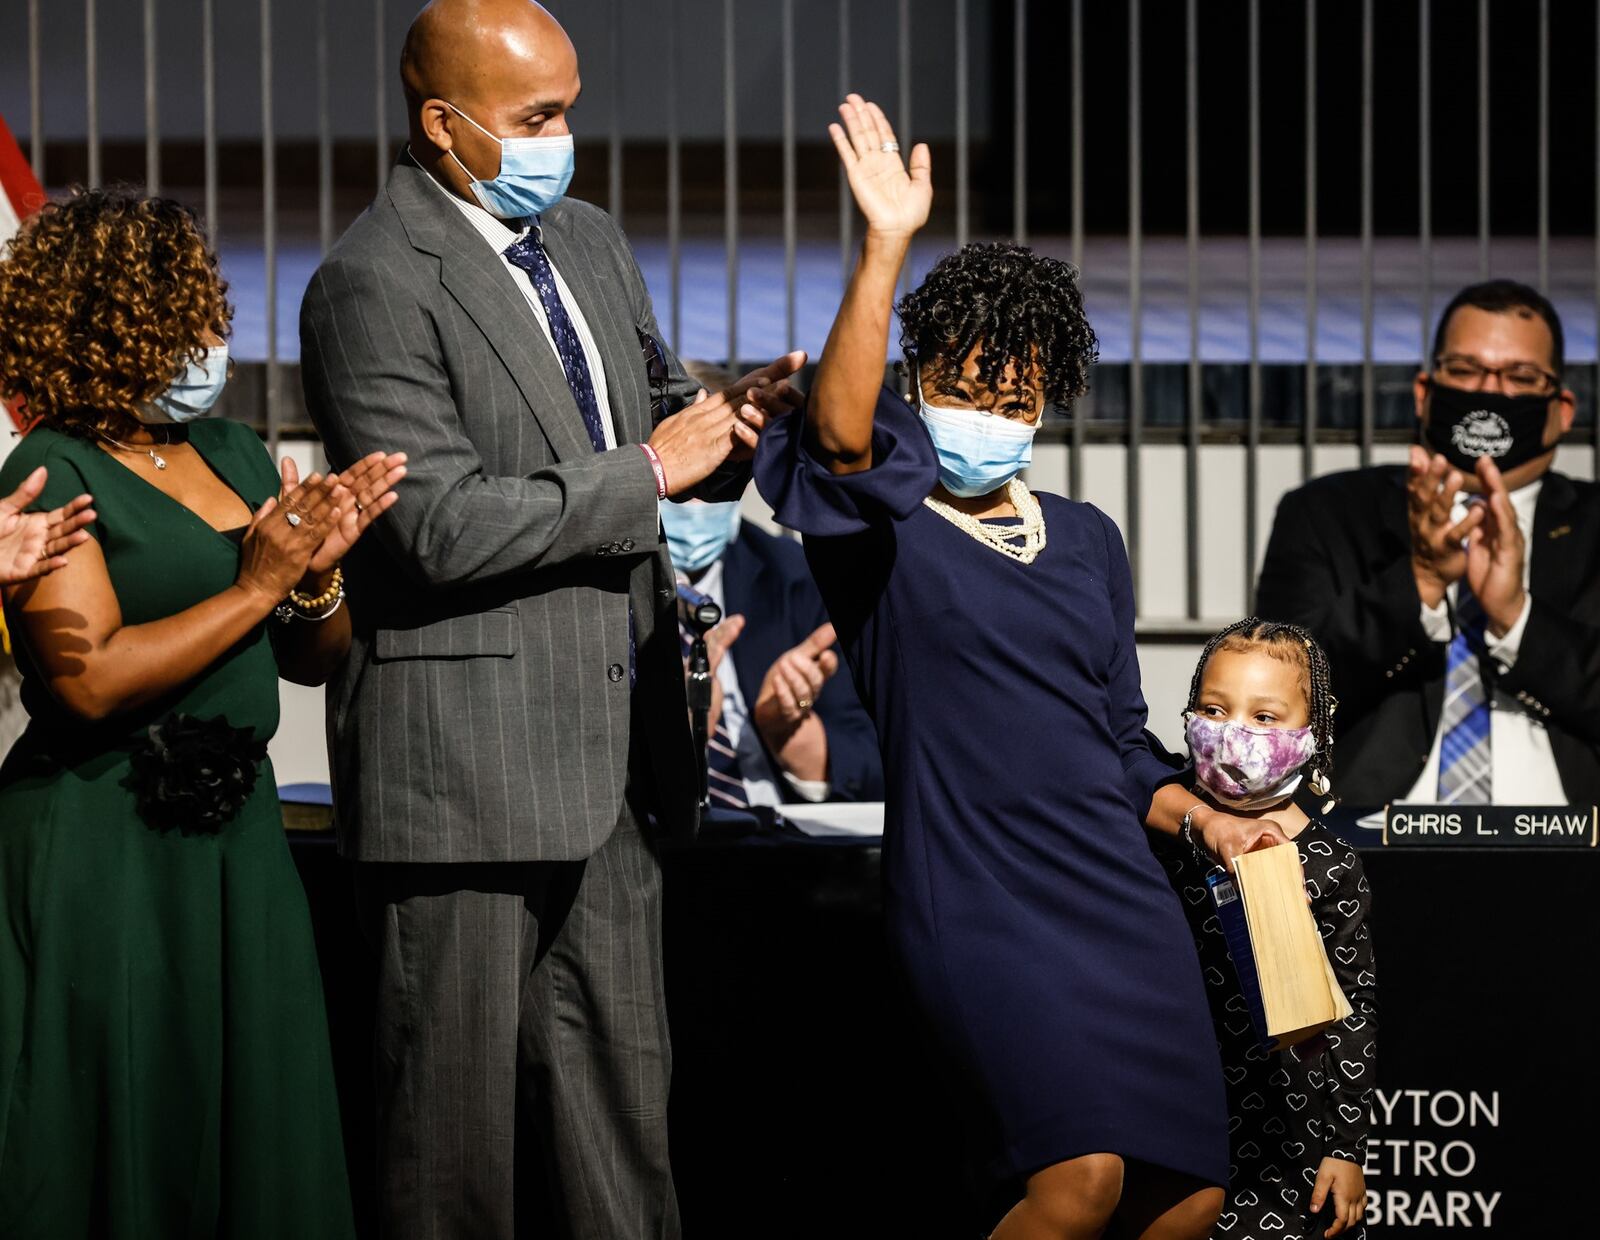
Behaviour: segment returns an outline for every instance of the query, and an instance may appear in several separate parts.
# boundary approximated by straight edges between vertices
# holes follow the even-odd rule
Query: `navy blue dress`
[[[1040,494],[1048,546],[1026,566],[978,542],[923,504],[937,478],[936,454],[918,416],[888,390],[878,403],[870,471],[835,477],[804,449],[802,416],[784,418],[766,430],[756,461],[756,483],[782,523],[805,534],[806,552],[862,698],[878,729],[887,789],[884,855],[886,918],[891,947],[967,1107],[968,1129],[991,1173],[1014,1177],[1086,1153],[1111,1152],[1227,1184],[1225,1089],[1197,959],[1183,911],[1147,841],[1141,819],[1156,786],[1174,773],[1150,747],[1134,642],[1131,576],[1117,527],[1093,506]]]

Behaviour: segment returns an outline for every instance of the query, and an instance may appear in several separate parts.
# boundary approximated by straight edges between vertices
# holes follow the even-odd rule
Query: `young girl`
[[[1213,1234],[1228,1240],[1293,1240],[1362,1235],[1365,1191],[1363,1173],[1376,1049],[1373,950],[1369,931],[1370,891],[1358,854],[1314,815],[1331,804],[1333,701],[1326,655],[1308,632],[1296,626],[1247,618],[1224,629],[1208,642],[1195,672],[1185,717],[1198,794],[1207,805],[1273,820],[1298,849],[1313,912],[1340,985],[1354,1009],[1353,1015],[1311,1041],[1277,1053],[1259,1047],[1204,879],[1217,863],[1202,849],[1162,839],[1161,849],[1194,931],[1223,1060],[1230,1111],[1230,1197]]]

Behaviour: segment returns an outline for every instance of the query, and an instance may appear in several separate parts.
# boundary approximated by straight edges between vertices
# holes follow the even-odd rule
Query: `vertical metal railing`
[[[1490,271],[1490,144],[1490,35],[1489,0],[1478,0],[1478,180],[1479,280],[1488,280]]]
[[[797,343],[797,270],[798,226],[796,170],[796,132],[794,10],[793,0],[782,0],[782,205],[785,284],[784,327],[785,351],[794,351]]]
[[[737,60],[735,42],[734,0],[724,0],[723,12],[724,168],[724,214],[726,321],[726,364],[732,368],[738,361],[738,293],[739,260],[738,179],[739,156],[738,149],[736,76]]]
[[[912,49],[912,30],[910,0],[898,0],[897,45],[897,62],[898,114],[893,122],[903,154],[902,158],[908,159],[914,142],[913,133],[912,92],[913,77],[911,53]],[[912,253],[908,250],[907,261],[902,265],[901,290],[909,293],[914,277],[914,265]]]
[[[1140,0],[1128,0],[1127,97],[1128,121],[1128,288],[1130,320],[1126,474],[1126,515],[1124,530],[1135,591],[1139,588],[1142,553],[1141,489],[1144,406],[1144,380],[1142,356],[1142,189]]]
[[[85,23],[84,36],[85,58],[87,181],[90,188],[97,188],[101,182],[101,145],[99,119],[99,76],[96,0],[85,0]]]
[[[1371,464],[1375,435],[1374,298],[1373,142],[1374,108],[1374,23],[1373,0],[1362,0],[1360,121],[1361,125],[1360,221],[1361,275],[1361,396],[1359,442],[1360,464],[1364,467]]]
[[[1247,231],[1248,335],[1245,500],[1245,565],[1247,582],[1255,579],[1259,524],[1260,475],[1259,466],[1262,423],[1262,382],[1260,336],[1261,288],[1261,135],[1260,112],[1260,25],[1259,0],[1250,0],[1248,8],[1247,57],[1248,122]]]
[[[667,16],[665,32],[665,61],[667,168],[667,220],[670,338],[675,351],[682,351],[682,313],[683,291],[682,256],[682,184],[680,123],[678,110],[677,25],[678,0],[667,0]]]
[[[1187,390],[1185,436],[1186,613],[1192,620],[1200,616],[1200,455],[1204,414],[1200,308],[1200,216],[1198,0],[1186,0],[1184,21],[1185,49],[1186,288],[1188,340]]]
[[[277,240],[276,154],[273,97],[273,40],[271,0],[260,0],[260,85],[264,287],[266,347],[265,380],[265,414],[268,448],[275,459],[278,452],[280,433],[280,417],[278,383],[277,299]]]
[[[1431,0],[1419,0],[1419,111],[1418,130],[1420,290],[1419,295],[1420,359],[1427,365],[1430,346],[1430,329],[1432,314],[1433,253],[1432,232],[1431,53]]]
[[[838,209],[838,224],[842,283],[848,280],[854,264],[853,245],[853,201],[846,176],[841,165],[837,175]],[[851,72],[851,12],[849,0],[838,0],[838,97],[841,102],[852,89]]]
[[[1070,134],[1071,258],[1081,277],[1083,265],[1084,233],[1084,167],[1083,154],[1084,132],[1082,77],[1083,55],[1082,0],[1072,0],[1070,11]],[[1071,414],[1068,487],[1071,498],[1082,500],[1083,496],[1083,463],[1086,435],[1085,402],[1081,399],[1074,403]]]
[[[1549,0],[1540,0],[1538,31],[1538,122],[1537,255],[1538,287],[1541,293],[1549,295],[1549,228],[1549,91],[1550,63]]]
[[[146,163],[145,180],[147,192],[153,195],[159,194],[161,185],[161,163],[158,91],[158,56],[156,0],[144,0],[143,11],[144,90]]]
[[[41,40],[39,0],[28,0],[28,57],[30,124],[30,163],[35,178],[42,186],[46,175],[45,162]]]
[[[218,131],[216,97],[216,73],[214,0],[201,0],[203,148],[204,219],[209,241],[214,250],[219,247],[220,227],[218,158]]]
[[[608,211],[620,227],[623,221],[623,174],[624,170],[622,124],[624,85],[622,33],[625,24],[622,12],[622,0],[610,0],[609,49],[611,63],[608,144]]]
[[[1285,442],[1267,401],[1278,373],[1268,363],[1279,348],[1267,294],[1284,275],[1282,253],[1298,251],[1302,239],[1305,310],[1302,422],[1293,438],[1303,478],[1317,473],[1319,444],[1355,445],[1364,464],[1397,435],[1379,382],[1396,323],[1426,359],[1434,326],[1435,282],[1459,266],[1484,278],[1494,273],[1494,262],[1520,261],[1545,294],[1570,299],[1581,249],[1575,239],[1569,186],[1553,163],[1553,142],[1571,142],[1568,113],[1552,114],[1552,94],[1568,82],[1561,74],[1576,30],[1589,41],[1573,7],[1539,0],[1512,11],[1504,1],[1444,6],[1433,0],[1415,0],[1415,9],[1361,0],[1358,73],[1339,63],[1334,74],[1319,75],[1318,0],[1304,0],[1303,50],[1285,44],[1275,10],[1253,0],[1229,10],[1190,0],[1183,4],[1184,213],[1182,253],[1187,349],[1173,354],[1183,366],[1182,423],[1156,415],[1163,374],[1145,360],[1167,356],[1167,338],[1156,329],[1157,315],[1176,306],[1158,276],[1177,276],[1177,247],[1146,240],[1142,83],[1147,56],[1153,73],[1160,72],[1177,36],[1153,10],[1150,32],[1142,30],[1142,5],[1133,0],[1105,26],[1092,11],[1086,36],[1083,0],[1051,7],[1022,0],[975,5],[969,0],[897,0],[871,11],[873,38],[886,41],[892,13],[895,85],[887,86],[887,48],[878,47],[879,87],[895,100],[892,117],[908,156],[916,133],[953,141],[953,160],[939,165],[940,201],[953,205],[953,215],[937,215],[925,245],[961,245],[988,232],[1060,254],[1069,248],[1074,264],[1100,264],[1099,276],[1125,236],[1127,270],[1094,282],[1092,315],[1126,312],[1126,411],[1099,405],[1100,421],[1090,420],[1090,402],[1079,402],[1051,433],[1068,444],[1067,483],[1072,495],[1083,498],[1091,444],[1118,442],[1126,446],[1125,531],[1134,571],[1163,567],[1154,557],[1167,554],[1152,526],[1144,538],[1143,499],[1177,508],[1177,498],[1156,495],[1149,444],[1175,445],[1182,450],[1184,540],[1183,613],[1198,620],[1204,609],[1202,477],[1219,414],[1229,435],[1242,426],[1244,473],[1244,571],[1253,579],[1272,493],[1264,489],[1273,475],[1270,443]],[[294,154],[315,146],[315,239],[323,253],[334,241],[343,157],[356,150],[358,179],[365,181],[366,127],[347,145],[335,101],[343,100],[341,51],[353,51],[359,69],[370,59],[373,71],[371,147],[378,181],[387,178],[391,156],[393,44],[385,0],[356,4],[323,0],[292,6],[257,0],[255,23],[219,19],[217,0],[182,0],[199,11],[199,126],[188,117],[195,104],[173,84],[179,56],[177,9],[164,8],[165,0],[140,0],[113,7],[102,0],[61,0],[60,8],[46,0],[15,0],[14,9],[27,20],[5,69],[26,67],[27,123],[16,127],[30,136],[29,160],[36,175],[64,172],[96,186],[116,177],[135,176],[142,142],[144,180],[150,192],[204,193],[204,219],[214,246],[223,232],[221,174],[229,173],[227,203],[245,206],[236,224],[247,245],[230,248],[229,263],[239,262],[259,243],[262,281],[254,282],[254,265],[234,286],[251,306],[261,297],[266,365],[263,396],[269,438],[275,442],[284,425],[289,401],[281,388],[278,294],[290,270],[291,246],[311,242],[310,216],[284,214],[312,205],[312,185],[293,183]],[[723,346],[696,333],[699,293],[716,308],[715,216],[721,214],[728,361],[757,345],[753,319],[763,315],[762,350],[778,343],[777,287],[771,300],[747,298],[741,332],[741,261],[755,246],[772,255],[773,223],[781,209],[782,280],[781,331],[785,348],[813,344],[805,332],[812,319],[798,280],[818,254],[832,261],[831,202],[807,216],[808,193],[827,190],[826,175],[812,172],[810,144],[824,141],[810,74],[837,81],[840,94],[862,85],[853,79],[853,35],[865,32],[863,6],[846,1],[806,7],[787,0],[771,7],[776,23],[738,25],[735,0],[721,0],[721,28],[694,29],[686,38],[677,26],[689,6],[663,0],[655,47],[638,47],[626,28],[636,0],[608,0],[607,4],[567,5],[579,43],[599,39],[612,68],[600,92],[610,110],[605,128],[591,135],[607,160],[601,191],[615,216],[624,214],[629,159],[638,157],[629,138],[625,82],[630,73],[651,71],[645,57],[661,66],[651,88],[663,91],[656,112],[665,119],[667,300],[662,319],[679,350],[692,338],[694,352],[713,354]],[[1207,329],[1218,325],[1207,314],[1207,265],[1214,260],[1204,226],[1221,227],[1209,215],[1217,164],[1201,115],[1215,126],[1222,113],[1237,114],[1237,84],[1222,81],[1202,55],[1213,39],[1243,41],[1248,58],[1246,92],[1247,178],[1229,229],[1243,221],[1246,259],[1243,317],[1230,318],[1243,333],[1244,385],[1222,410],[1214,407],[1225,387],[1208,387]],[[1394,166],[1389,135],[1378,132],[1377,121],[1398,122],[1411,134],[1411,116],[1397,117],[1377,91],[1377,44],[1416,17],[1418,107],[1415,118],[1418,273],[1394,276],[1389,240],[1376,237],[1377,225],[1390,223],[1389,194],[1410,191],[1409,183],[1378,182]],[[740,198],[741,142],[760,118],[740,114],[738,73],[755,39],[781,55],[781,79],[774,81],[781,101],[781,205],[761,208],[771,219],[747,220],[741,212],[756,209],[757,197]],[[1270,95],[1274,54],[1302,52],[1301,96],[1302,124],[1304,219],[1293,221],[1287,249],[1265,229],[1280,218],[1288,188],[1266,142],[1282,130],[1265,107],[1292,108],[1296,100]],[[1438,188],[1455,182],[1437,175],[1433,162],[1446,152],[1448,120],[1432,107],[1432,91],[1457,84],[1434,72],[1433,43],[1459,32],[1470,42],[1462,42],[1466,88],[1477,96],[1465,119],[1475,130],[1475,175],[1464,171],[1459,204]],[[260,235],[255,234],[255,170],[234,182],[233,141],[235,137],[232,96],[218,98],[217,74],[233,64],[247,33],[257,38],[261,111],[259,176]],[[1086,194],[1087,173],[1111,167],[1124,152],[1096,146],[1086,99],[1102,99],[1125,86],[1128,205],[1125,222],[1096,213]],[[1495,229],[1492,168],[1496,150],[1527,150],[1536,171],[1534,213],[1500,209],[1502,229],[1514,217],[1531,236],[1518,240],[1515,251]],[[723,179],[720,203],[712,186],[699,195],[685,184],[685,145],[700,141],[713,162],[720,137]],[[1353,236],[1324,237],[1321,230],[1333,216],[1319,210],[1323,182],[1334,195],[1359,192],[1359,223]],[[1351,122],[1360,124],[1357,176],[1333,165],[1334,151],[1319,152],[1319,123],[1324,120],[1347,139]],[[1495,58],[1537,69],[1529,114],[1508,115],[1516,76],[1494,82]],[[854,260],[855,210],[842,172],[836,179],[840,270],[847,274]],[[715,97],[717,74],[705,80],[706,99],[696,99],[689,61],[721,34],[720,110]],[[947,114],[916,81],[935,65],[946,66],[953,106]],[[1333,359],[1341,363],[1340,380],[1359,369],[1359,401],[1319,382]],[[1037,83],[1041,96],[1040,131],[1029,108],[1030,71],[1044,64],[1068,80]],[[76,54],[54,61],[56,32],[68,23],[82,43],[82,79]],[[1594,226],[1594,315],[1600,334],[1600,216]],[[274,44],[273,21],[290,11],[308,27],[292,41],[288,26]],[[295,98],[274,99],[274,62],[293,77]],[[1359,358],[1353,347],[1354,315],[1342,297],[1353,292],[1359,271]],[[1594,86],[1595,176],[1600,184],[1600,86]],[[51,132],[46,122],[80,124],[75,101],[81,83],[85,108],[81,130]],[[1065,44],[1042,61],[1037,43],[1066,31]],[[203,135],[203,163],[195,164],[185,148],[198,127]],[[1395,292],[1416,298],[1415,337],[1408,309],[1396,311]],[[1060,161],[1067,184],[1039,171],[1042,158]],[[1600,2],[1592,8],[1595,61],[1600,64]],[[694,262],[706,249],[688,238],[702,236],[711,247],[711,273]],[[357,23],[353,50],[338,43],[346,19]],[[54,65],[66,66],[59,93],[45,89]],[[1150,179],[1152,226],[1165,180]],[[1348,21],[1357,15],[1354,4],[1338,7],[1328,21]],[[826,45],[836,17],[837,60],[830,68]],[[646,200],[643,175],[633,171],[635,201]],[[1332,207],[1341,221],[1348,218],[1349,199],[1339,197]],[[128,60],[129,74],[114,74],[113,54]],[[1119,236],[1086,237],[1090,222]],[[1320,159],[1329,158],[1333,180],[1321,179]],[[1600,435],[1593,437],[1595,470],[1600,473]],[[1045,197],[1059,187],[1067,193],[1060,204]],[[1505,108],[1495,111],[1493,89],[1499,86]],[[808,225],[829,230],[820,243]],[[1170,127],[1164,107],[1153,123]],[[281,137],[284,184],[278,185]],[[703,104],[699,127],[691,104]],[[1090,168],[1088,154],[1106,156]],[[804,24],[821,16],[820,31]],[[227,147],[218,135],[229,124]],[[1165,97],[1165,82],[1151,86]],[[1099,36],[1106,46],[1088,47]]]
[[[316,27],[316,88],[317,110],[317,187],[319,252],[326,255],[334,240],[333,143],[329,95],[329,47],[327,23],[329,0],[317,0]]]
[[[956,247],[965,247],[970,237],[970,189],[969,42],[967,0],[955,0],[954,24],[955,80],[955,171]]]
[[[387,179],[390,159],[388,133],[388,115],[387,94],[391,57],[387,38],[384,0],[374,0],[374,106],[375,186],[381,190]]]
[[[1027,171],[1027,11],[1026,0],[1014,0],[1014,38],[1012,68],[1013,80],[1013,128],[1012,139],[1013,161],[1013,238],[1019,245],[1027,242],[1027,204],[1028,184]]]
[[[1316,54],[1317,0],[1306,0],[1304,43],[1304,143],[1305,347],[1301,476],[1303,481],[1315,475],[1318,419],[1318,338],[1317,155],[1317,59]]]

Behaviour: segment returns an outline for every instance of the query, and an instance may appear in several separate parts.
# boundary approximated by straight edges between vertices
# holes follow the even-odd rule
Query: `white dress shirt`
[[[1566,798],[1543,719],[1516,697],[1497,685],[1490,698],[1491,802],[1496,804],[1525,805],[1549,805],[1565,803]],[[1485,628],[1485,643],[1490,657],[1502,675],[1515,664],[1531,608],[1530,593],[1516,622],[1499,638]],[[1509,495],[1525,545],[1523,584],[1527,590],[1533,547],[1533,521],[1543,479],[1537,479]],[[1406,802],[1437,803],[1438,799],[1439,754],[1444,731],[1441,720],[1426,764]],[[1454,636],[1450,610],[1443,600],[1434,607],[1421,607],[1421,623],[1430,640],[1448,643]],[[1466,493],[1458,493],[1451,515],[1452,522],[1459,522],[1468,512]],[[1457,592],[1457,583],[1451,583],[1447,591],[1452,608]]]
[[[752,805],[777,806],[787,799],[781,794],[787,790],[807,802],[824,802],[831,793],[830,780],[802,780],[782,771],[774,772],[743,697],[732,656],[725,655],[718,668],[717,679],[723,695],[720,724],[727,732],[737,754],[748,801]],[[693,588],[712,599],[726,613],[723,585],[723,562],[720,558],[693,583]],[[782,775],[781,788],[777,776]]]
[[[466,218],[492,248],[521,291],[552,351],[557,351],[544,308],[527,272],[509,261],[504,252],[509,246],[526,236],[532,226],[528,220],[503,221],[475,203],[464,200],[441,185],[429,174],[427,178]],[[596,342],[577,302],[552,258],[551,266],[558,295],[574,325],[591,377],[607,449],[615,448],[617,443],[604,370]]]

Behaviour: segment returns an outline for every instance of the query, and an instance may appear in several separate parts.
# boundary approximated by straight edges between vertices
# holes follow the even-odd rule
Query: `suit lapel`
[[[1575,584],[1583,580],[1582,565],[1574,562],[1581,545],[1587,545],[1586,537],[1580,544],[1582,532],[1575,529],[1577,493],[1570,480],[1554,471],[1546,473],[1535,508],[1532,534],[1527,552],[1529,559],[1529,593],[1564,609],[1573,601]]]
[[[729,546],[723,559],[723,598],[727,615],[740,614],[746,617],[750,643],[736,642],[729,649],[741,687],[748,686],[747,695],[756,693],[776,656],[766,649],[775,627],[761,601],[767,598],[762,578],[766,570],[764,558],[754,553],[742,531]],[[752,696],[746,703],[747,710],[753,709],[754,700]]]
[[[405,158],[393,170],[389,192],[414,247],[439,258],[441,282],[469,316],[510,373],[558,460],[580,459],[595,452],[560,363],[512,277],[490,247],[435,186],[422,183],[428,174]]]
[[[636,443],[648,438],[649,431],[645,424],[649,396],[645,382],[640,344],[630,316],[616,314],[611,302],[625,294],[616,286],[612,273],[598,268],[593,254],[571,234],[565,212],[558,206],[545,220],[541,233],[546,250],[581,309],[600,353],[613,425],[618,443]]]

